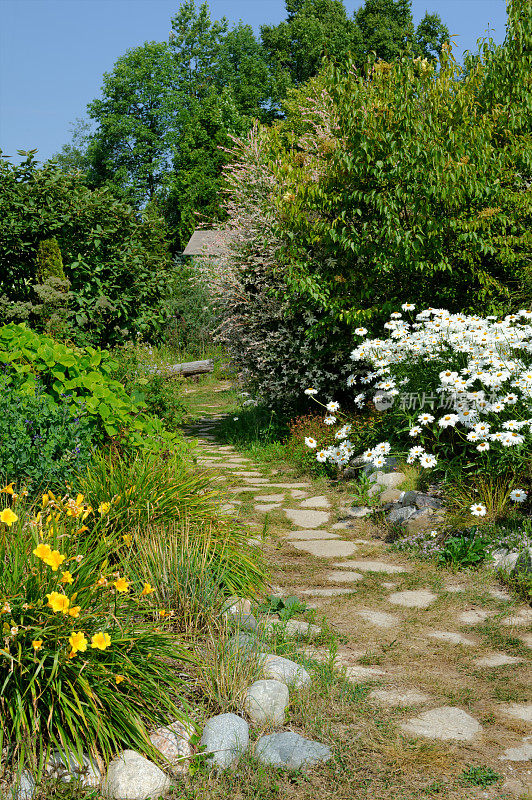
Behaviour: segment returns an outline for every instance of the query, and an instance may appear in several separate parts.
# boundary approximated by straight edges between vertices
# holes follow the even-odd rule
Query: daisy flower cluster
[[[532,311],[524,310],[501,319],[461,314],[452,314],[444,309],[428,308],[417,314],[414,322],[408,322],[400,312],[394,312],[384,327],[390,333],[387,339],[366,339],[350,353],[353,361],[371,365],[372,370],[358,381],[371,387],[354,399],[358,403],[371,401],[377,405],[385,395],[394,413],[410,423],[409,436],[427,438],[437,445],[443,431],[452,427],[460,437],[479,453],[486,453],[495,447],[500,450],[530,446],[532,421]],[[429,412],[417,407],[421,412],[413,421],[407,404],[399,402],[409,386],[416,386],[415,401],[423,394],[432,398]],[[410,448],[407,461],[418,461],[423,466],[435,466],[435,458],[419,444]],[[348,383],[353,387],[357,382],[356,376],[350,376]],[[425,392],[421,393],[420,384],[426,379]],[[414,310],[410,304],[405,304],[402,310]],[[435,385],[428,384],[435,379]]]

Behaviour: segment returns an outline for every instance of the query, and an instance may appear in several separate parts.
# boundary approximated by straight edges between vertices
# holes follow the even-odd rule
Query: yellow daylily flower
[[[11,509],[4,509],[0,515],[0,521],[8,526],[10,526],[19,519],[17,515],[12,512]]]
[[[81,631],[76,632],[74,631],[69,638],[69,643],[72,649],[70,655],[71,658],[78,652],[85,652],[87,649],[88,641],[84,633]]]
[[[13,487],[13,482],[8,485],[0,490],[0,494],[3,493],[9,494],[11,495],[15,494]]]
[[[35,652],[38,652],[42,647],[43,642],[42,638],[37,640],[33,640],[32,642],[32,646]]]
[[[64,595],[57,592],[53,592],[45,596],[48,598],[48,606],[52,609],[54,613],[62,612],[67,614],[70,602],[69,598]]]
[[[81,529],[76,530],[75,535],[78,535],[88,530],[88,527],[84,525],[80,528]]]
[[[141,593],[141,596],[146,596],[154,592],[156,588],[153,588],[149,582],[145,582],[144,585],[143,589]]]
[[[48,505],[50,498],[48,493],[42,495],[42,508],[44,508]]]
[[[45,561],[51,557],[52,552],[50,546],[46,544],[41,543],[32,551],[35,556],[41,560]]]
[[[80,614],[81,610],[81,606],[73,606],[68,610],[68,615],[74,618],[78,618]]]
[[[96,649],[104,650],[111,645],[111,640],[109,634],[100,632],[92,636],[91,641],[91,648]]]
[[[104,502],[99,505],[98,510],[98,511],[102,516],[108,513],[111,507],[111,506],[110,502]]]
[[[116,685],[118,685],[125,680],[125,676],[121,675],[122,674],[117,674],[115,677],[115,681]]]
[[[131,546],[133,539],[132,535],[130,534],[126,534],[122,536],[123,540],[128,547]]]
[[[73,577],[69,571],[63,571],[62,574],[61,581],[59,581],[63,584],[72,584],[74,581]]]
[[[130,582],[125,579],[121,577],[120,577],[113,584],[116,590],[121,593],[126,592],[129,590]]]
[[[53,550],[48,558],[44,559],[45,563],[51,567],[53,571],[57,571],[67,556],[60,554],[58,550]]]

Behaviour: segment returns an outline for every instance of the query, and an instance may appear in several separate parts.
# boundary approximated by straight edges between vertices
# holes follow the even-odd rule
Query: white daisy
[[[314,438],[310,437],[305,437],[305,445],[308,447],[312,449],[316,448],[317,444],[317,442]]]
[[[307,395],[310,396],[317,394],[317,389],[310,387],[303,392]]]
[[[330,401],[330,402],[326,404],[326,408],[329,412],[333,413],[339,410],[340,406],[339,402],[334,401]]]
[[[430,423],[434,421],[434,416],[428,413],[424,413],[424,414],[419,415],[418,420],[421,425],[425,425]]]
[[[527,497],[527,492],[521,489],[514,489],[510,494],[510,499],[515,502],[521,503],[525,501]]]
[[[324,418],[324,424],[329,425],[333,425],[336,421],[337,418],[334,416],[329,415]]]
[[[409,430],[409,434],[411,437],[415,437],[419,435],[420,434],[422,430],[421,426],[414,426]]]
[[[422,467],[427,468],[432,468],[437,465],[437,460],[434,455],[425,453],[420,458],[420,463]]]
[[[487,512],[487,510],[485,506],[479,503],[478,504],[474,504],[470,506],[470,508],[472,515],[477,516],[485,516]]]

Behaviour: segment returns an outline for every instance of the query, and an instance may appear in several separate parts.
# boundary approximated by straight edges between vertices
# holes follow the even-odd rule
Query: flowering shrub
[[[38,511],[21,495],[16,494],[11,483],[0,492],[8,502],[0,514],[0,622],[3,631],[0,652],[0,724],[12,769],[22,769],[25,765],[38,772],[51,750],[70,751],[80,760],[83,751],[106,760],[122,746],[134,746],[152,757],[156,756],[147,739],[145,726],[161,724],[182,714],[181,683],[176,676],[175,663],[185,658],[163,626],[164,620],[155,620],[149,598],[154,589],[148,582],[134,580],[128,569],[129,546],[106,526],[107,507],[95,510],[86,504],[83,496],[58,498],[48,491]]]
[[[417,463],[425,469],[437,469],[441,472],[486,472],[507,475],[510,484],[515,476],[530,481],[532,433],[532,320],[532,311],[523,310],[500,319],[450,313],[443,309],[430,308],[419,312],[411,323],[399,312],[394,312],[385,327],[389,334],[385,339],[365,339],[351,352],[351,358],[358,368],[348,379],[348,384],[355,392],[355,404],[362,408],[368,404],[388,410],[384,415],[386,428],[392,432],[391,438],[364,452],[364,458],[379,468],[392,448],[410,463]],[[338,445],[317,450],[317,458],[343,468],[354,454],[349,425],[344,425],[336,431]],[[323,422],[335,424],[339,404],[332,401],[325,405],[328,414]],[[524,503],[528,492],[515,486],[509,497],[515,502]],[[479,516],[486,512],[481,503],[470,509]],[[406,303],[402,306],[403,312],[414,311],[414,305]],[[359,327],[357,334],[363,338],[368,331]]]

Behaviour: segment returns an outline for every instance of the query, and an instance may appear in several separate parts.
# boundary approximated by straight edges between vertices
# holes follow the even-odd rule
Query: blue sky
[[[0,149],[17,161],[16,150],[38,148],[40,161],[48,158],[70,139],[70,123],[84,115],[86,104],[99,94],[103,72],[111,70],[116,59],[128,49],[149,41],[166,41],[170,28],[170,20],[179,7],[179,0],[0,0]],[[458,54],[475,47],[476,40],[486,34],[490,25],[491,35],[497,43],[503,42],[506,17],[505,0],[413,0],[414,19],[416,24],[426,11],[439,13],[455,37]],[[274,24],[285,18],[284,0],[212,0],[209,4],[213,18],[227,17],[231,23],[241,20],[253,26],[257,33],[261,24]],[[363,0],[344,0],[349,13],[363,4]]]

